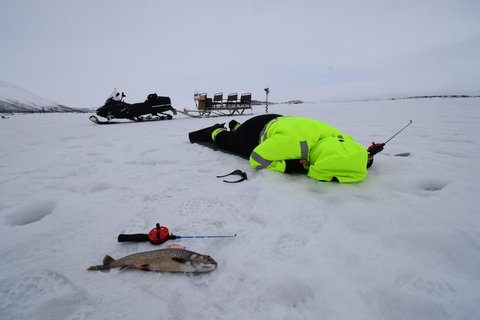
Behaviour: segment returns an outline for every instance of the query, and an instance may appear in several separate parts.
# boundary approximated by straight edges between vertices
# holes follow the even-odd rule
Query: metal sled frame
[[[191,117],[195,117],[199,118],[204,117],[214,117],[238,115],[252,115],[253,113],[251,103],[251,93],[243,93],[238,101],[238,93],[230,93],[225,101],[223,98],[223,93],[221,92],[215,94],[213,99],[211,98],[207,98],[207,93],[196,94],[194,98],[197,110],[190,110],[184,109],[184,111],[177,110],[177,112],[184,114]],[[250,111],[246,113],[247,109]]]

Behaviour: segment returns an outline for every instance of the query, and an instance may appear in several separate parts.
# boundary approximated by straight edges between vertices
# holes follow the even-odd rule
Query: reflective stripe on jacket
[[[260,143],[250,155],[250,164],[257,169],[266,168],[284,173],[286,165],[285,160],[302,159],[307,161],[308,176],[319,180],[330,181],[335,177],[341,182],[356,182],[364,179],[367,173],[366,167],[368,155],[366,149],[354,141],[352,137],[347,135],[327,124],[317,120],[297,117],[279,117],[269,122],[260,136]]]

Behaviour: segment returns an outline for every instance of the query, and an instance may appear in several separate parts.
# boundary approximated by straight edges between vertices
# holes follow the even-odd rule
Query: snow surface
[[[388,143],[383,154],[378,155],[365,180],[354,184],[320,182],[301,175],[288,175],[266,170],[255,171],[245,159],[189,143],[186,133],[219,122],[228,122],[231,117],[195,119],[180,115],[169,121],[101,126],[91,123],[86,114],[42,114],[13,116],[0,122],[1,145],[0,242],[2,271],[0,275],[0,319],[369,319],[480,319],[480,217],[479,212],[480,98],[463,99],[429,99],[269,106],[269,112],[320,119],[351,135],[364,146],[385,141],[413,119],[413,124]],[[90,266],[100,264],[106,253],[117,258],[133,253],[163,248],[176,242],[193,251],[210,255],[218,262],[218,269],[210,273],[197,275],[144,272],[136,270],[101,272],[85,270]],[[228,239],[181,239],[154,246],[149,243],[117,243],[119,233],[148,233],[158,221],[176,235],[238,235]],[[228,185],[215,177],[236,169],[247,172],[249,181]],[[411,151],[411,157],[396,157],[388,155]],[[254,115],[264,114],[265,110],[260,106],[254,108]],[[244,121],[251,116],[238,116],[235,120]]]

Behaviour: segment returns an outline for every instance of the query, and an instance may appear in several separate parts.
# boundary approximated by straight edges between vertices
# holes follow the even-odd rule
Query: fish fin
[[[136,267],[139,267],[137,268],[143,271],[151,271],[150,267],[149,269],[150,264],[143,264]]]
[[[104,270],[109,269],[111,264],[116,260],[114,259],[108,255],[107,254],[103,260],[103,265],[92,266],[87,269],[88,270]]]
[[[122,265],[124,266],[120,267],[119,271],[123,271],[125,269],[129,268],[133,266],[132,264],[125,264],[127,265]]]
[[[171,258],[172,260],[178,263],[185,264],[187,261],[188,263],[188,260],[183,258]]]
[[[90,271],[95,270],[101,270],[105,268],[101,268],[104,266],[102,265],[98,265],[96,266],[92,266],[87,269],[88,270]]]
[[[168,248],[180,249],[184,249],[187,248],[180,245],[176,244],[173,244],[167,247]]]
[[[103,260],[103,264],[105,265],[109,265],[115,261],[116,260],[111,257],[112,256],[106,255]]]

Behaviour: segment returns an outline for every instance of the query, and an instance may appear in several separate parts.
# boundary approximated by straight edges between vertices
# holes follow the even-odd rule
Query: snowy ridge
[[[70,108],[48,99],[43,98],[29,91],[22,88],[0,80],[0,112],[86,112],[86,109],[76,108]]]

